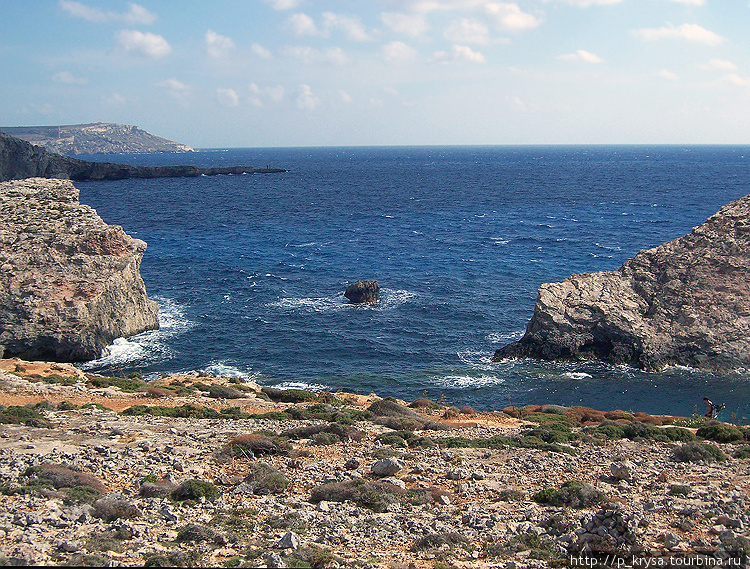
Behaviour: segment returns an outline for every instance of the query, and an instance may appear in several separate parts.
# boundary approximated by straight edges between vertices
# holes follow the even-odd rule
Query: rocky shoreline
[[[0,563],[18,565],[433,568],[464,567],[693,566],[747,566],[750,549],[750,429],[697,418],[679,418],[544,405],[481,414],[420,399],[410,404],[376,396],[273,390],[239,380],[199,374],[167,375],[148,384],[136,376],[124,378],[89,375],[70,365],[0,359]]]

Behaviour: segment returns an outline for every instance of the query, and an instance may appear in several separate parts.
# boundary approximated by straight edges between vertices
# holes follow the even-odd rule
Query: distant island
[[[195,150],[189,146],[153,135],[135,126],[122,124],[97,122],[85,124],[49,126],[28,126],[0,127],[0,131],[46,149],[51,152],[63,155],[170,152],[189,152]]]

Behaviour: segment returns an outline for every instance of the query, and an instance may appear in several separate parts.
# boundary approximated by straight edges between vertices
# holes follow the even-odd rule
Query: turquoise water
[[[91,369],[139,370],[154,376],[164,371],[204,370],[244,376],[262,384],[377,393],[411,399],[425,395],[481,409],[546,402],[686,415],[702,410],[702,396],[727,402],[726,416],[750,417],[750,374],[743,369],[721,375],[674,367],[656,375],[601,363],[555,364],[534,361],[490,362],[495,349],[521,336],[532,314],[538,285],[579,272],[614,269],[637,252],[687,233],[728,202],[750,192],[750,147],[603,146],[554,147],[459,147],[232,149],[180,154],[106,156],[106,160],[145,164],[193,163],[208,166],[244,164],[288,168],[288,173],[276,174],[78,183],[82,202],[92,205],[107,222],[119,224],[149,244],[140,269],[150,295],[160,303],[162,329],[117,342],[107,357],[86,365]],[[382,301],[374,307],[348,306],[342,294],[348,284],[359,279],[379,280]]]

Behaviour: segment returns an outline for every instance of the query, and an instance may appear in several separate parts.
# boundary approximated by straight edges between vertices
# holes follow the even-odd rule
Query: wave
[[[301,381],[288,381],[280,383],[274,386],[275,388],[284,390],[289,389],[298,389],[317,392],[329,389],[329,386],[319,383],[312,383]]]
[[[156,296],[152,298],[159,303],[159,329],[145,332],[128,338],[118,338],[114,340],[113,344],[107,347],[101,357],[95,360],[79,364],[80,369],[87,371],[96,371],[115,368],[146,366],[171,360],[174,354],[169,346],[174,338],[183,334],[195,327],[195,323],[186,316],[184,307],[171,299]]]
[[[494,375],[482,374],[480,375],[455,375],[439,376],[435,378],[435,384],[444,387],[461,389],[472,388],[482,388],[491,387],[504,384],[507,379]]]
[[[381,289],[378,304],[350,304],[342,292],[332,296],[324,297],[297,297],[283,298],[266,305],[272,309],[279,309],[290,312],[317,313],[355,309],[374,310],[393,310],[417,297],[416,293],[405,290]]]
[[[248,381],[258,381],[262,376],[261,372],[248,371],[244,371],[237,367],[222,361],[211,362],[203,371],[218,376],[222,377],[239,378]]]

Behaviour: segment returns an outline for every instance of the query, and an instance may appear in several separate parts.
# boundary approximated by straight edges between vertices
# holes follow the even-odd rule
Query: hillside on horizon
[[[153,135],[135,126],[113,123],[93,123],[70,125],[33,126],[0,127],[0,131],[61,155],[101,154],[169,152],[190,152],[194,149],[183,144]]]

